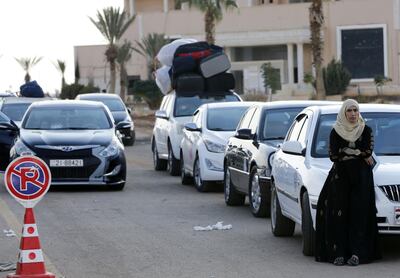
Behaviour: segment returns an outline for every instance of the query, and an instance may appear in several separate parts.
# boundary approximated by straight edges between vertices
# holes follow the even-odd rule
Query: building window
[[[342,61],[344,65],[351,73],[353,81],[361,80],[370,81],[376,76],[387,76],[387,52],[386,47],[387,43],[386,30],[386,25],[370,25],[366,26],[354,26],[338,27],[337,33],[338,47],[337,45],[338,58]]]

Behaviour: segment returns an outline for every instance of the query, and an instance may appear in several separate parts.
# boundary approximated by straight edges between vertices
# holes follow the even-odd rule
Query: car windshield
[[[178,97],[176,98],[174,114],[175,117],[191,116],[197,108],[201,105],[206,103],[217,102],[226,102],[239,101],[239,99],[234,95],[222,95],[220,96],[209,96],[206,98],[200,98],[199,96],[187,97]]]
[[[294,108],[290,108],[265,110],[263,121],[262,129],[260,133],[261,135],[261,140],[283,140],[294,119],[299,112],[305,108],[303,107],[296,107]]]
[[[24,115],[31,103],[5,103],[2,108],[2,112],[8,116],[11,120],[16,121],[21,121]]]
[[[122,101],[118,99],[98,99],[93,101],[99,101],[106,105],[109,109],[111,111],[125,111],[125,107]]]
[[[235,130],[240,119],[242,115],[248,107],[225,107],[223,108],[216,108],[208,109],[207,116],[207,129],[214,131],[233,131]]]
[[[105,110],[100,107],[36,107],[29,111],[27,116],[24,121],[22,127],[26,129],[53,130],[63,130],[108,129],[112,127],[111,123],[107,115]]]
[[[400,155],[400,113],[386,113],[361,113],[366,123],[373,131],[375,145],[374,146],[374,153],[379,156],[390,155]],[[328,157],[329,139],[330,133],[338,115],[334,114],[328,114],[326,115],[321,115],[312,148],[312,156],[317,157]]]

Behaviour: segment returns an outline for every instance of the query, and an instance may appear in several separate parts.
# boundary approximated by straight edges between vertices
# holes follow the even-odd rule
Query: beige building
[[[303,78],[306,73],[313,73],[312,65],[309,24],[309,13],[310,1],[294,0],[237,0],[239,9],[224,13],[223,19],[216,27],[216,44],[224,47],[232,62],[231,70],[236,77],[237,91],[241,93],[264,91],[260,68],[263,63],[270,62],[280,73],[283,92],[311,90],[308,85],[303,84]],[[324,2],[325,26],[323,30],[324,44],[324,63],[327,64],[333,58],[342,60],[352,75],[353,90],[368,91],[374,90],[373,78],[378,75],[388,76],[393,80],[388,87],[389,90],[397,90],[400,83],[399,74],[399,39],[400,17],[400,0],[334,0]],[[188,37],[205,40],[203,14],[194,8],[190,9],[185,4],[177,8],[174,0],[124,0],[124,8],[128,13],[137,15],[134,22],[125,34],[126,38],[134,43],[150,33],[163,33],[170,38]],[[79,62],[82,83],[91,80],[102,88],[106,88],[109,80],[109,72],[104,56],[105,46],[76,46],[75,51],[76,58]],[[128,65],[128,72],[131,85],[138,78],[145,79],[147,75],[145,59],[135,53]]]

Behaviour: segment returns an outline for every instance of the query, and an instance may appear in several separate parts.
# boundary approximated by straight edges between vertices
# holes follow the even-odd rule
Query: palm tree
[[[42,57],[35,57],[31,58],[27,57],[22,57],[24,58],[15,58],[15,59],[21,66],[26,73],[24,78],[25,82],[26,83],[30,82],[31,78],[30,74],[29,73],[32,68],[38,63],[41,61]]]
[[[120,96],[125,103],[126,99],[126,93],[125,95],[126,89],[126,82],[127,78],[126,63],[130,60],[132,55],[132,51],[131,42],[125,40],[123,45],[121,45],[118,49],[117,58],[116,60],[120,67],[120,86],[121,90],[120,91]]]
[[[321,33],[322,27],[324,23],[324,18],[322,6],[322,0],[312,0],[312,3],[309,9],[310,28],[311,34],[311,44],[312,48],[313,64],[315,68],[316,74],[316,79],[315,77],[316,85],[316,99],[325,99],[326,95],[324,85],[322,69],[323,55],[323,41],[321,37]]]
[[[66,65],[65,61],[59,60],[56,61],[58,62],[54,63],[54,64],[57,69],[61,74],[62,78],[61,83],[61,90],[63,89],[66,84],[65,82],[65,78],[64,74],[65,76]]]
[[[142,38],[141,42],[137,41],[135,41],[137,45],[137,47],[132,47],[133,50],[139,54],[146,58],[147,62],[148,74],[148,79],[152,79],[152,73],[153,71],[156,67],[155,63],[155,59],[154,59],[162,47],[166,44],[170,42],[170,40],[166,38],[164,34],[152,33],[151,33],[146,36]]]
[[[215,29],[218,22],[222,20],[223,16],[222,11],[224,7],[227,11],[228,10],[238,7],[235,0],[178,0],[179,4],[187,2],[190,8],[194,6],[204,13],[206,40],[208,43],[213,44],[215,43]]]
[[[108,7],[103,9],[102,13],[99,11],[97,11],[97,21],[89,17],[92,22],[106,39],[108,42],[108,46],[105,55],[107,60],[110,64],[110,93],[115,93],[116,73],[116,68],[117,48],[116,44],[123,35],[135,18],[135,16],[129,17],[124,10],[121,13],[119,8]]]

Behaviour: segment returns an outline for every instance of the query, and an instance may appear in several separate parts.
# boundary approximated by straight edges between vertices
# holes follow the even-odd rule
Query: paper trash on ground
[[[15,232],[11,229],[7,230],[3,230],[4,234],[8,237],[16,237],[16,236]]]
[[[204,227],[200,226],[196,226],[192,228],[196,231],[203,231],[220,230],[228,230],[232,229],[232,225],[231,224],[225,225],[223,225],[223,221],[220,221],[213,225],[209,225]]]

